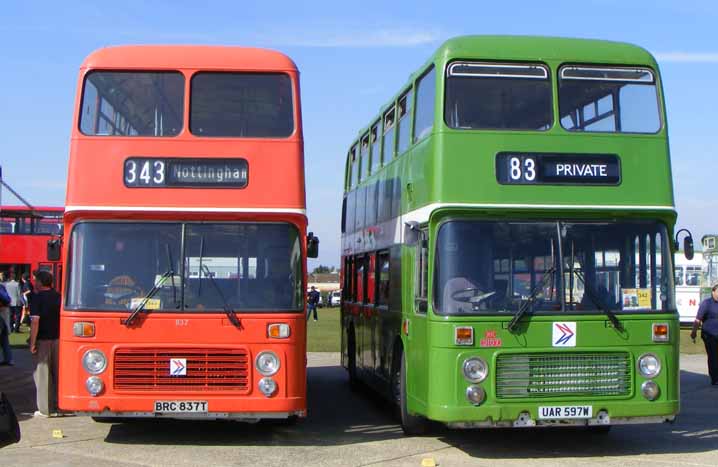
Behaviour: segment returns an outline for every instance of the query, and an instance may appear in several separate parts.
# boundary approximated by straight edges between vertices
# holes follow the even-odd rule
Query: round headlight
[[[258,384],[259,389],[267,398],[274,394],[277,388],[276,382],[271,378],[265,377],[260,380]]]
[[[257,355],[255,363],[257,371],[265,376],[271,376],[277,373],[280,367],[280,363],[279,359],[275,353],[270,351],[261,352]]]
[[[87,379],[86,384],[86,388],[89,393],[93,396],[97,396],[104,388],[104,384],[100,377],[92,376]]]
[[[661,367],[660,361],[655,355],[651,354],[643,354],[638,360],[638,367],[640,372],[643,376],[648,378],[652,378],[656,376],[660,373]]]
[[[660,394],[660,390],[658,385],[653,381],[649,380],[644,382],[641,386],[641,391],[644,397],[649,400],[652,401],[658,398]]]
[[[482,358],[478,357],[473,357],[464,361],[463,366],[463,374],[467,380],[474,383],[478,383],[482,381],[487,377],[488,373],[488,365]]]
[[[89,350],[83,355],[82,362],[83,368],[89,373],[94,375],[102,373],[106,369],[107,361],[104,353],[99,350]]]
[[[467,387],[466,393],[466,397],[471,403],[475,405],[479,405],[485,400],[486,394],[483,388],[476,386],[471,386]]]

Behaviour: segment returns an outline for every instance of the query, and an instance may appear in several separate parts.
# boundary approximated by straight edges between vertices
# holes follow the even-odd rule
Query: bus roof
[[[358,140],[395,102],[404,92],[411,88],[415,80],[433,63],[448,62],[454,59],[469,59],[493,61],[552,61],[622,65],[643,65],[659,70],[656,60],[645,48],[629,43],[604,40],[538,36],[484,35],[467,35],[452,38],[444,42],[422,65],[409,75],[408,79],[391,98],[380,106],[378,115],[373,116],[369,125],[361,127],[357,134]]]
[[[280,71],[296,71],[297,67],[291,59],[282,53],[267,49],[230,46],[151,45],[134,45],[132,46],[116,46],[99,49],[90,54],[81,65],[81,69],[150,69],[155,70],[189,68],[207,70],[213,70]]]
[[[0,215],[5,215],[24,216],[29,217],[36,216],[40,213],[55,213],[62,214],[64,211],[64,207],[33,206],[33,210],[26,206],[0,206]]]
[[[494,60],[554,60],[638,65],[655,66],[656,62],[652,55],[646,50],[636,45],[620,42],[601,40],[568,38],[533,36],[461,36],[448,40],[440,46],[433,57],[456,58],[484,58]]]

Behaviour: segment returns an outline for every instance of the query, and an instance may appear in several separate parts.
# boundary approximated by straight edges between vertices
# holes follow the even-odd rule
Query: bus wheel
[[[423,417],[411,415],[408,411],[407,406],[406,377],[406,361],[402,351],[401,360],[400,385],[400,407],[401,427],[405,434],[410,435],[422,435],[428,432],[429,426],[429,421]]]
[[[351,327],[348,333],[348,367],[349,385],[352,390],[357,390],[359,387],[359,382],[357,377],[356,364],[356,346],[354,329],[355,328]]]

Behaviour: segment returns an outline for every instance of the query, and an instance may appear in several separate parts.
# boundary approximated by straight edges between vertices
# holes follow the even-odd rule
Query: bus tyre
[[[412,415],[408,412],[407,402],[406,361],[402,351],[401,360],[400,385],[400,398],[399,405],[402,429],[406,435],[421,435],[426,434],[429,428],[429,421],[423,417]]]
[[[348,373],[350,389],[355,390],[359,390],[359,382],[357,377],[356,360],[356,346],[354,328],[350,327],[348,334],[348,360],[347,364],[348,368]]]

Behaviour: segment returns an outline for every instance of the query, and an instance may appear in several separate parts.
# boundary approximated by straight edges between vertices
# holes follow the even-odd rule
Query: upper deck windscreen
[[[195,75],[191,82],[191,92],[190,129],[193,134],[199,136],[230,137],[265,137],[282,138],[290,136],[294,130],[292,86],[290,76],[280,73],[210,73],[202,72]]]
[[[651,70],[640,68],[593,67],[583,66],[566,66],[560,69],[559,90],[559,103],[562,126],[569,131],[628,133],[657,133],[661,127],[659,112],[659,103],[654,75]]]
[[[552,125],[552,100],[551,83],[547,68],[537,64],[512,64],[469,62],[455,62],[450,64],[447,70],[445,108],[445,121],[450,128],[461,129],[536,130],[546,130]]]
[[[184,88],[184,76],[178,72],[138,72],[92,71],[86,76],[83,90],[80,120],[80,130],[86,135],[109,136],[150,136],[157,137],[178,135],[182,127]]]

